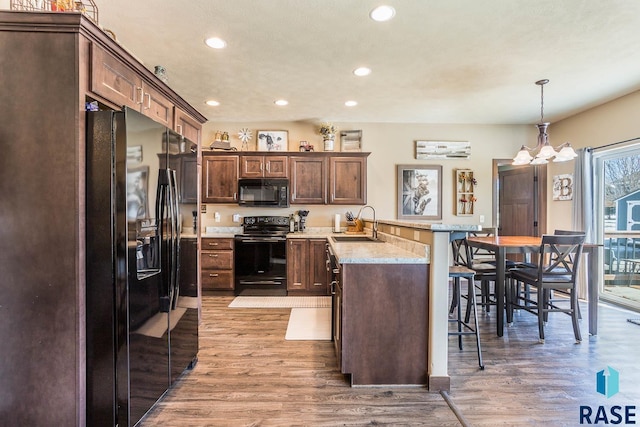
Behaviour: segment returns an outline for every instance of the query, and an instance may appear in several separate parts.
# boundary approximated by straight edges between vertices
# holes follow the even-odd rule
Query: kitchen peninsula
[[[403,247],[377,240],[367,240],[346,236],[337,242],[338,237],[332,236],[327,239],[337,259],[334,281],[334,342],[339,367],[342,373],[350,375],[352,385],[388,385],[393,384],[414,385],[427,384],[427,358],[429,246],[417,243],[404,241]],[[390,236],[381,236],[385,239],[400,240]]]
[[[448,369],[448,292],[449,238],[451,232],[480,231],[482,226],[471,224],[440,224],[391,220],[378,220],[380,236],[388,242],[387,246],[398,245],[409,252],[418,253],[424,248],[424,264],[396,264],[399,276],[395,276],[393,264],[385,264],[388,276],[382,272],[384,264],[376,262],[369,252],[374,251],[371,246],[378,243],[352,243],[350,247],[343,246],[342,259],[342,280],[346,289],[350,282],[360,281],[357,291],[362,291],[359,309],[374,311],[380,303],[373,295],[373,280],[387,280],[388,284],[382,292],[385,298],[393,296],[403,299],[398,290],[415,292],[413,297],[419,300],[419,305],[414,301],[396,301],[395,305],[388,303],[382,319],[373,319],[379,329],[364,325],[363,331],[370,330],[373,335],[380,334],[395,322],[396,334],[424,343],[424,357],[414,355],[410,363],[423,363],[426,368],[422,371],[422,375],[405,380],[404,384],[426,384],[431,391],[450,390],[450,380]],[[399,364],[408,362],[395,356],[388,360],[387,355],[379,354],[376,360],[381,370],[395,368]],[[414,313],[417,319],[410,323],[403,318],[406,310],[416,310],[423,306],[423,319]],[[352,370],[351,358],[341,363],[343,373]],[[341,245],[334,242],[333,246],[340,260]],[[417,285],[422,274],[425,274],[422,289]],[[361,260],[355,254],[357,250],[363,250]],[[416,373],[422,368],[416,365],[411,367]],[[408,278],[413,285],[405,289]],[[345,334],[344,342],[352,338]],[[363,340],[362,336],[355,336],[356,340]],[[357,377],[351,381],[355,384],[359,381]],[[349,313],[344,321],[349,322]],[[363,315],[355,310],[356,316]],[[349,309],[348,304],[341,311]],[[363,344],[371,344],[364,339]],[[406,350],[398,345],[397,349]]]

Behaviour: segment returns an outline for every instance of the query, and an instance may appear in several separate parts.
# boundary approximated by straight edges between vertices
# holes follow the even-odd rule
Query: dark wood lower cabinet
[[[179,278],[180,286],[180,295],[183,296],[198,297],[197,280],[197,259],[198,255],[196,238],[181,238],[180,243],[180,274]]]
[[[287,241],[287,286],[288,294],[293,295],[329,295],[328,278],[328,274],[326,262],[326,239],[289,238]]]
[[[234,238],[202,238],[201,263],[201,280],[203,295],[212,294],[210,291],[233,291],[235,287],[234,280],[234,260],[233,256]]]
[[[341,373],[350,374],[352,385],[427,385],[428,351],[428,266],[417,264],[341,264],[341,288],[337,294],[339,314],[336,318],[338,329],[336,347]]]

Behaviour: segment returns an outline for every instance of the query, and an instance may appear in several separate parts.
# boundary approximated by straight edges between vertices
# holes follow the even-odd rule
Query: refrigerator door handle
[[[170,211],[172,212],[171,219],[171,232],[172,238],[171,245],[172,251],[171,258],[171,281],[172,293],[171,309],[174,310],[177,306],[179,294],[179,265],[180,261],[179,252],[180,239],[179,220],[179,209],[177,185],[176,174],[175,170],[168,169],[169,179],[169,190]]]
[[[165,217],[166,214],[171,215],[171,211],[165,208],[170,208],[169,201],[168,186],[169,184],[168,173],[166,169],[161,169],[158,176],[158,182],[156,202],[156,215],[158,228],[158,232],[160,239],[160,250],[161,270],[166,270],[167,266],[165,262],[166,257],[171,255],[171,242],[166,246],[169,253],[163,253],[165,242],[165,233],[170,223]],[[172,298],[171,291],[171,283],[164,283],[166,276],[170,282],[170,277],[167,276],[167,271],[163,271],[161,277],[163,278],[161,287],[162,293],[160,296],[160,312],[170,312]]]

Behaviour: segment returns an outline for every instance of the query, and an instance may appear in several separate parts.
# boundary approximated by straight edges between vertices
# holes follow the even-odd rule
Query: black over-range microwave
[[[238,198],[240,206],[281,207],[289,207],[289,180],[285,178],[258,178],[254,179],[238,179]]]

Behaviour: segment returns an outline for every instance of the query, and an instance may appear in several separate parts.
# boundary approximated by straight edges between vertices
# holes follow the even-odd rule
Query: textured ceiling
[[[546,0],[387,0],[397,11],[393,21],[377,23],[367,17],[371,9],[380,4],[380,0],[192,0],[188,1],[146,0],[94,0],[99,9],[100,25],[115,32],[118,41],[151,69],[160,64],[166,68],[170,86],[212,121],[307,121],[524,124],[540,121],[540,89],[533,82],[545,78],[551,81],[545,88],[545,119],[553,121],[640,89],[640,1]],[[213,50],[204,45],[204,39],[215,35],[229,44],[225,50]],[[352,69],[365,65],[374,71],[367,77],[354,77]],[[282,98],[289,100],[287,107],[276,107],[272,101]],[[217,99],[222,105],[213,108],[203,104],[208,99]],[[343,105],[346,100],[356,100],[358,105],[349,109]]]

